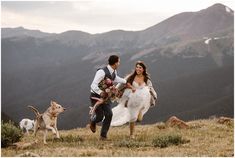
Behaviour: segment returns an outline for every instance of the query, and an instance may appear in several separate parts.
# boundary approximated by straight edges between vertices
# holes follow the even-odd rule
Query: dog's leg
[[[56,137],[59,138],[60,138],[59,132],[57,128],[57,117],[55,121],[55,126],[54,127],[56,131]]]
[[[34,130],[33,136],[34,135],[35,137],[38,130],[38,121],[35,121]]]
[[[55,126],[56,133],[56,137],[59,138],[60,138],[59,132],[57,128]]]
[[[44,140],[43,138],[44,144],[47,144],[46,139],[48,130],[46,129],[45,128],[44,135]]]
[[[27,127],[26,130],[27,135],[29,135],[29,132]]]
[[[46,125],[47,130],[48,129],[51,129],[54,135],[55,133],[56,135],[56,130],[52,127],[50,125]]]

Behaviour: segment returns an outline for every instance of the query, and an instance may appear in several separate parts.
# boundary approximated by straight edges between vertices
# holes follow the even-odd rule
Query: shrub
[[[20,140],[23,136],[22,130],[17,127],[10,121],[11,122],[5,123],[2,122],[1,131],[1,145],[2,147],[6,147],[16,142],[20,141]]]
[[[187,140],[181,139],[183,138],[179,135],[166,135],[164,136],[159,136],[153,139],[152,143],[154,147],[158,147],[162,148],[167,147],[170,145],[176,145],[183,144],[189,142],[189,140]]]

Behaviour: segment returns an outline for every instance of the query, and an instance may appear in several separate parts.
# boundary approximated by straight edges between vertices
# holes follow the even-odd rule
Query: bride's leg
[[[139,111],[137,118],[137,122],[141,122],[143,119],[143,113],[144,107],[142,107]]]
[[[143,116],[142,111],[140,111],[137,118],[137,122],[141,122],[143,120]]]
[[[133,139],[134,138],[134,134],[135,122],[130,122],[130,138]]]
[[[122,103],[126,108],[127,106],[127,105],[130,95],[131,92],[130,89],[126,89],[123,94],[121,98],[119,99],[120,103]]]

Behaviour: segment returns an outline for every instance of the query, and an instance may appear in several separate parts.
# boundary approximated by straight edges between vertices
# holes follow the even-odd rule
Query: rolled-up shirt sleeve
[[[126,80],[126,83],[118,83],[116,86],[117,89],[122,89],[124,84],[128,83],[127,82],[127,80],[129,76],[128,74],[124,79]]]
[[[127,82],[126,79],[120,77],[116,75],[115,80],[114,78],[114,82],[118,83],[122,83],[125,84]]]
[[[100,95],[102,93],[100,92],[104,92],[98,87],[98,85],[101,81],[102,80],[103,80],[105,76],[105,72],[101,69],[97,71],[95,75],[94,79],[91,85],[91,91],[92,91]]]

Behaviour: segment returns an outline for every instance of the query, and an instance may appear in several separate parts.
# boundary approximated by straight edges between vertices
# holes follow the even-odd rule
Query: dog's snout
[[[66,110],[66,108],[63,108],[63,110]]]

